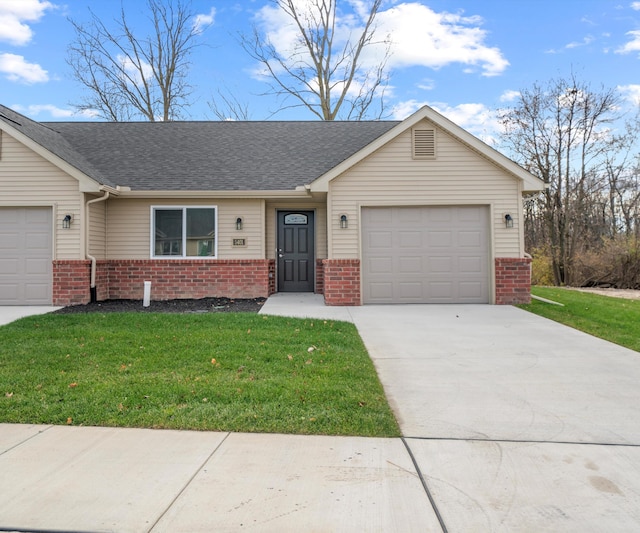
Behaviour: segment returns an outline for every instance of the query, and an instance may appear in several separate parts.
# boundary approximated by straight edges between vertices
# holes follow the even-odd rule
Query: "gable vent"
[[[436,138],[434,129],[413,129],[413,159],[435,159],[436,155]]]

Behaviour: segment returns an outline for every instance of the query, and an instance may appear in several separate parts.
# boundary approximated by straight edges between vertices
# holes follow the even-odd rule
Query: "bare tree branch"
[[[91,19],[85,24],[70,19],[75,31],[75,38],[69,46],[67,62],[72,68],[74,78],[87,88],[88,93],[82,102],[73,104],[80,111],[92,110],[108,120],[119,121],[140,118],[151,121],[160,120],[172,120],[180,117],[188,102],[191,91],[187,78],[190,65],[189,56],[197,44],[195,39],[202,31],[193,24],[193,13],[188,2],[181,0],[147,0],[151,30],[149,35],[141,37],[128,21],[123,6],[112,30],[90,9]]]
[[[274,5],[290,19],[298,37],[291,50],[287,53],[272,42],[255,26],[251,34],[242,36],[241,43],[246,52],[262,66],[269,81],[271,93],[283,98],[284,102],[280,109],[299,107],[306,109],[322,120],[334,120],[341,118],[360,120],[368,117],[381,118],[384,113],[384,89],[388,82],[386,67],[390,49],[389,37],[375,41],[376,26],[375,21],[383,0],[370,0],[367,14],[359,28],[340,43],[338,37],[338,0],[273,0]],[[381,58],[376,68],[366,69],[363,63],[363,53],[372,46],[380,46],[382,50]],[[291,98],[294,104],[286,103]]]

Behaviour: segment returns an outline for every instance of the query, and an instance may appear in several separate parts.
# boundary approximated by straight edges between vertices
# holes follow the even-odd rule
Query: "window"
[[[216,235],[217,217],[217,207],[166,207],[152,207],[152,247],[151,251],[152,257],[182,258],[189,257],[216,257],[217,243]]]

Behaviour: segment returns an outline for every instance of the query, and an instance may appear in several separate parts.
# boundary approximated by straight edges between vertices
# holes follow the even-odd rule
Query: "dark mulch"
[[[82,305],[68,306],[56,311],[57,314],[103,312],[150,312],[173,313],[197,313],[220,312],[239,312],[258,313],[267,298],[243,299],[217,298],[204,298],[202,299],[186,299],[159,301],[151,301],[148,307],[143,306],[142,300],[109,300]]]

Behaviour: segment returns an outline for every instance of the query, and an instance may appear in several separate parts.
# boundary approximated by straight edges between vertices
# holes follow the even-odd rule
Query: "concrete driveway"
[[[50,306],[0,306],[0,326],[7,324],[23,317],[48,313],[60,309],[60,307]]]
[[[589,532],[640,531],[640,354],[612,344],[510,306],[464,305],[368,306],[324,309],[317,297],[291,296],[297,306],[287,308],[287,298],[269,298],[263,313],[353,320],[368,348],[404,436],[444,530],[451,532]]]
[[[475,306],[407,306],[350,308],[350,313],[372,357],[407,442],[415,458],[447,531],[640,531],[640,354],[509,306]]]

